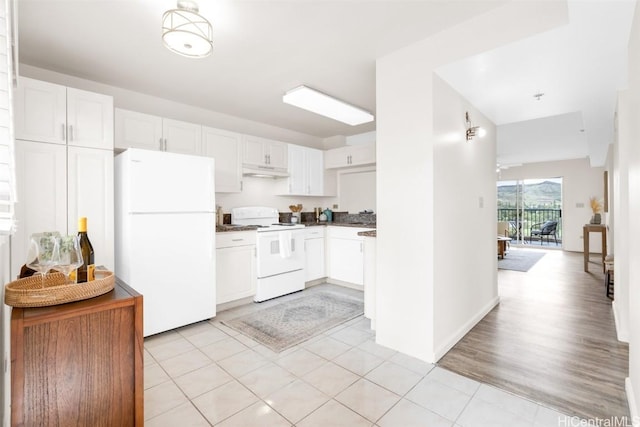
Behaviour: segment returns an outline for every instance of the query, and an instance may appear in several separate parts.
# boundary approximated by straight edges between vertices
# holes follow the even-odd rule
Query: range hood
[[[276,179],[281,178],[285,178],[290,177],[286,169],[273,168],[267,167],[255,166],[243,165],[243,176],[266,178]]]

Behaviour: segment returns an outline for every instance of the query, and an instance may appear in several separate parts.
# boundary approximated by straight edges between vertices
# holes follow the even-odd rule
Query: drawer
[[[364,236],[358,236],[358,232],[373,230],[370,228],[350,227],[330,226],[327,229],[327,236],[330,238],[353,239],[356,240],[364,240]]]
[[[255,245],[256,243],[256,231],[252,231],[234,232],[222,232],[216,233],[216,248],[220,248],[240,246]]]
[[[305,239],[305,240],[317,238],[323,238],[325,237],[325,233],[326,227],[322,226],[323,227],[317,226],[315,227],[310,227],[306,230]]]

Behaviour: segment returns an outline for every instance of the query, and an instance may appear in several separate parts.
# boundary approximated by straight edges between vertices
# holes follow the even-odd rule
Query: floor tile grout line
[[[178,331],[179,335],[191,344],[211,362],[205,366],[214,365],[230,376],[230,380],[215,388],[221,387],[231,381],[235,381],[252,394],[258,400],[243,408],[226,418],[225,420],[236,415],[249,407],[258,403],[266,405],[277,414],[285,419],[289,423],[296,425],[266,402],[267,396],[263,399],[255,393],[246,385],[240,379],[240,377],[256,371],[265,365],[263,365],[237,376],[232,374],[217,363],[221,361],[232,358],[245,351],[251,350],[257,354],[267,363],[272,363],[277,366],[286,370],[295,378],[292,382],[298,380],[311,387],[317,390],[327,398],[320,406],[304,416],[299,422],[307,418],[329,402],[333,401],[346,408],[350,411],[361,416],[357,411],[337,400],[336,397],[360,380],[364,380],[398,396],[398,400],[384,413],[375,421],[369,421],[376,424],[403,400],[414,403],[406,397],[417,385],[431,374],[438,365],[436,364],[431,364],[430,368],[425,374],[409,369],[410,372],[419,374],[420,378],[415,384],[402,394],[399,394],[381,384],[379,384],[366,377],[367,375],[387,362],[400,367],[404,369],[404,366],[391,359],[399,353],[396,353],[383,357],[373,352],[360,347],[370,341],[374,344],[379,345],[375,343],[375,334],[373,334],[363,341],[354,344],[354,341],[349,342],[345,342],[331,336],[344,329],[351,328],[356,331],[366,332],[360,323],[366,319],[362,315],[348,321],[342,328],[332,331],[332,334],[326,335],[322,338],[315,337],[316,342],[328,338],[334,339],[338,342],[348,347],[345,350],[333,356],[326,357],[306,347],[312,343],[304,342],[297,348],[287,356],[291,355],[304,350],[317,357],[322,360],[322,364],[308,372],[301,374],[297,374],[276,362],[281,358],[263,354],[254,347],[250,347],[242,342],[234,335],[229,334],[210,322],[211,327],[216,328],[228,336],[222,339],[233,338],[237,342],[246,348],[240,352],[236,353],[218,361],[214,360],[208,355],[201,350],[203,346],[197,345],[190,341],[188,337],[193,334],[183,335],[186,330]],[[330,362],[341,368],[353,373],[355,377],[354,381],[342,387],[338,393],[330,395],[326,394],[310,383],[304,377]],[[361,374],[353,371],[335,362],[336,358],[354,349],[358,350],[381,361],[372,368]],[[185,391],[176,383],[175,379],[192,372],[196,370],[191,370],[180,375],[175,378],[171,376],[157,359],[150,353],[151,361],[157,364],[168,377],[181,392],[186,395]],[[454,422],[457,422],[459,418],[478,391],[478,387],[473,394]],[[269,393],[274,393],[292,383],[290,382]],[[198,409],[198,414],[204,417],[207,423],[211,424]],[[191,405],[194,407],[193,399],[187,398]],[[429,409],[418,405],[426,410],[433,412]],[[536,414],[539,410],[539,406],[536,406]],[[205,345],[215,344],[216,341]],[[445,368],[440,368],[450,372]],[[520,398],[520,396],[514,395],[516,397]]]

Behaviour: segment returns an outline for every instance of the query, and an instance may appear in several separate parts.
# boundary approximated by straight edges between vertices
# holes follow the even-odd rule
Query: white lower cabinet
[[[243,232],[225,232],[216,234],[216,268],[217,304],[225,303],[255,295],[257,282],[256,267],[256,231],[245,231]]]
[[[326,277],[325,260],[325,227],[311,227],[307,232],[305,239],[305,255],[306,259],[305,266],[305,282],[320,279]]]
[[[327,230],[328,246],[327,250],[328,256],[328,278],[336,280],[346,282],[356,285],[363,286],[364,282],[364,238],[356,234],[367,229],[351,227],[340,227],[328,226]]]

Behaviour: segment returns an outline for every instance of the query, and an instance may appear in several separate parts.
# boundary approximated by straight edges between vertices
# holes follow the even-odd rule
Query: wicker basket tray
[[[43,288],[41,276],[38,274],[27,278],[19,279],[10,283],[5,286],[5,304],[15,307],[42,307],[83,300],[105,294],[114,288],[115,278],[113,272],[96,270],[96,280],[78,284],[65,284],[65,276],[61,273],[50,273],[46,275]]]

